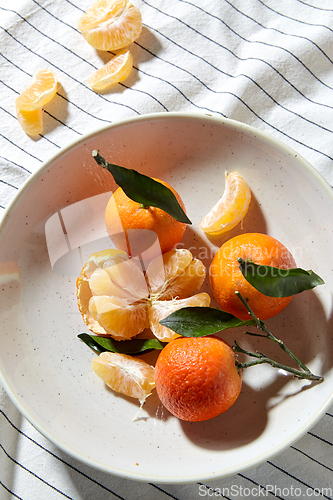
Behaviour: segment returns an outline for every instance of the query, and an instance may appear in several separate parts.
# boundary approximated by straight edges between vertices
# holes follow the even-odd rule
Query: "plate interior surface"
[[[24,186],[6,213],[0,231],[0,278],[1,282],[0,325],[0,366],[1,380],[14,403],[36,428],[68,454],[98,469],[137,480],[161,482],[188,482],[231,475],[266,460],[302,436],[321,416],[332,400],[333,373],[332,302],[333,280],[329,265],[332,251],[332,196],[330,188],[309,164],[286,146],[260,132],[236,122],[205,116],[168,114],[146,116],[120,123],[92,134],[63,151],[44,165]],[[267,322],[267,326],[316,373],[325,375],[325,383],[315,386],[265,366],[250,368],[244,372],[242,393],[231,409],[213,420],[200,423],[182,422],[172,416],[161,406],[156,395],[150,396],[134,422],[139,406],[135,401],[109,391],[91,369],[93,354],[77,337],[79,333],[88,332],[79,313],[76,300],[76,279],[87,257],[95,251],[112,247],[104,226],[104,210],[111,193],[116,187],[110,174],[95,164],[91,153],[96,148],[109,161],[166,181],[176,188],[183,200],[192,225],[188,226],[181,244],[204,262],[208,270],[212,258],[223,241],[243,232],[264,232],[283,242],[293,253],[299,267],[313,270],[325,279],[325,285],[296,296],[284,312]],[[247,181],[252,191],[252,203],[243,223],[219,239],[208,239],[199,228],[200,221],[223,194],[226,172],[238,171]],[[237,339],[242,347],[261,350],[284,361],[288,360],[283,353],[263,339],[245,337],[242,329],[227,331],[221,336],[231,344]],[[207,278],[201,290],[211,294]],[[153,361],[157,355],[149,354],[145,359]]]

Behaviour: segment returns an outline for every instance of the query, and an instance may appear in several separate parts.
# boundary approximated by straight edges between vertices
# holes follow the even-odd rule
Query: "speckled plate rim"
[[[243,131],[261,139],[266,143],[274,146],[287,155],[294,157],[299,164],[312,175],[312,176],[328,194],[333,201],[333,189],[320,173],[305,159],[295,150],[271,135],[254,127],[238,121],[209,114],[199,113],[167,112],[160,113],[149,113],[134,117],[115,121],[109,125],[100,127],[71,142],[49,158],[24,182],[7,208],[0,223],[0,234],[2,231],[20,199],[25,195],[31,185],[35,183],[48,169],[57,158],[76,146],[111,129],[126,125],[154,120],[175,120],[179,119],[204,120],[211,124],[215,122],[239,132]],[[292,437],[285,440],[269,452],[264,453],[255,460],[249,460],[248,463],[244,463],[239,471],[233,469],[221,471],[202,477],[188,475],[182,479],[175,481],[173,477],[166,476],[153,478],[142,473],[130,474],[125,470],[114,468],[112,470],[97,461],[84,457],[69,446],[63,443],[46,428],[33,418],[23,404],[19,402],[12,390],[10,382],[4,374],[0,364],[0,380],[9,398],[17,409],[36,430],[67,454],[80,462],[104,472],[116,475],[123,478],[138,481],[171,484],[186,484],[195,482],[199,480],[212,480],[226,477],[259,465],[277,455],[297,441],[318,422],[333,403],[333,391],[330,397],[313,416],[306,425],[299,429]]]

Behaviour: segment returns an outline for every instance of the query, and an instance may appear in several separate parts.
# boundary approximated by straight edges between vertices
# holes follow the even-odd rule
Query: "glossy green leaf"
[[[161,350],[166,345],[157,339],[135,339],[124,341],[117,341],[107,337],[98,336],[82,333],[77,336],[89,347],[95,352],[99,354],[99,353],[107,351],[126,354],[141,354],[156,349]]]
[[[300,268],[290,269],[286,270],[273,267],[255,264],[251,261],[246,261],[240,257],[238,260],[240,269],[244,277],[252,286],[265,295],[272,297],[286,297],[294,295],[313,288],[324,283],[323,279],[312,271],[307,271]]]
[[[101,156],[97,150],[93,150],[92,156],[99,165],[106,169],[112,174],[117,185],[121,187],[128,197],[134,201],[147,207],[151,206],[159,208],[163,210],[178,221],[188,224],[192,224],[179,203],[176,197],[170,189],[148,176],[142,174],[132,169],[128,169],[108,162]]]
[[[200,337],[213,334],[231,328],[248,325],[256,325],[255,321],[252,319],[245,321],[243,321],[224,311],[215,308],[207,307],[185,307],[174,312],[159,322],[164,326],[185,337]]]

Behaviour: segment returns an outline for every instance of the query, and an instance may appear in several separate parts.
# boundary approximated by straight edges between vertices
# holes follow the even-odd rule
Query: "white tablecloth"
[[[0,0],[1,87],[0,180],[0,217],[26,179],[63,146],[95,128],[122,119],[153,112],[178,111],[208,113],[241,121],[256,127],[283,141],[304,157],[333,185],[333,0],[147,0],[134,0],[142,14],[144,26],[141,36],[133,45],[134,68],[129,78],[109,93],[97,94],[86,85],[90,74],[111,57],[111,53],[98,53],[83,39],[77,27],[78,19],[91,4],[90,0]],[[0,386],[0,499],[18,498],[25,500],[91,499],[162,500],[169,498],[189,500],[205,497],[232,499],[270,497],[293,499],[300,497],[333,498],[333,407],[329,410],[315,427],[293,446],[258,467],[225,479],[185,485],[162,485],[138,483],[97,471],[66,455],[41,435],[21,416]],[[25,135],[16,119],[14,101],[36,71],[45,67],[52,69],[60,82],[57,94],[44,113],[44,132],[34,140]]]

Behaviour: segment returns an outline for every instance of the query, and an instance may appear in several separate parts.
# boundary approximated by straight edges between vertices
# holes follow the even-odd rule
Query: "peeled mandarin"
[[[80,30],[88,43],[98,50],[109,51],[117,50],[126,47],[139,37],[142,29],[142,20],[140,10],[136,7],[128,0],[97,0],[92,6],[81,18],[78,25]]]

